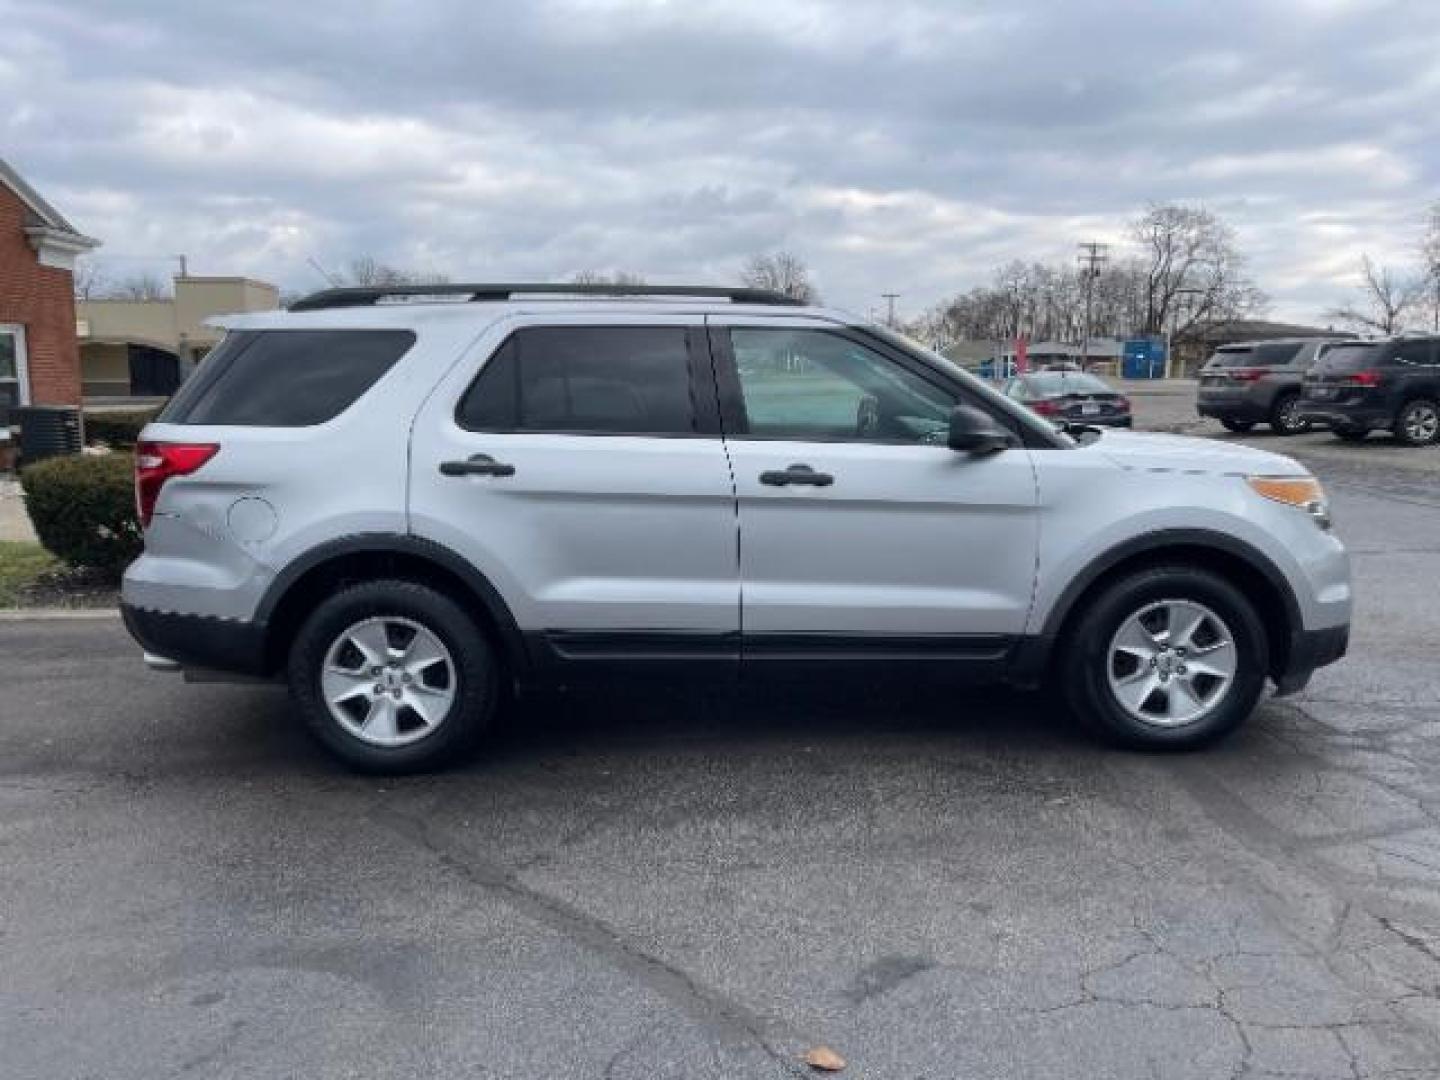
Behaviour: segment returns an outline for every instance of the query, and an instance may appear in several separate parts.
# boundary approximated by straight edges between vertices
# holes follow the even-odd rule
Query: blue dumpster
[[[1163,338],[1147,338],[1128,339],[1124,344],[1122,355],[1122,376],[1127,379],[1155,379],[1164,377],[1166,362],[1166,344]]]

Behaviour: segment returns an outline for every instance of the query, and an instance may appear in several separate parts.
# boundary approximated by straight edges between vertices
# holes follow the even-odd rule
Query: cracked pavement
[[[8,1080],[187,1076],[761,1078],[807,1075],[798,1056],[822,1042],[849,1059],[845,1076],[897,1078],[1432,1077],[1440,1073],[1440,637],[1440,488],[1424,470],[1351,465],[1289,443],[1332,483],[1337,527],[1354,551],[1360,603],[1351,655],[1294,698],[1268,701],[1239,736],[1210,752],[1167,758],[1093,747],[1037,697],[995,693],[958,698],[907,687],[829,693],[776,688],[743,696],[609,693],[556,701],[513,718],[474,765],[445,775],[380,781],[344,774],[287,723],[283,695],[266,687],[192,686],[145,672],[117,621],[0,622],[0,1071]]]

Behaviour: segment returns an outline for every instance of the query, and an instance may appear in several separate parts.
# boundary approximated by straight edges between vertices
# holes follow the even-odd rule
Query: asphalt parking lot
[[[0,1077],[10,1078],[305,1077],[780,1077],[807,1074],[798,1055],[823,1043],[848,1059],[845,1077],[1435,1077],[1440,1061],[1440,452],[1339,446],[1322,434],[1281,441],[1255,432],[1243,440],[1301,455],[1331,485],[1337,527],[1354,554],[1359,604],[1351,655],[1294,698],[1267,702],[1238,737],[1207,753],[1163,758],[1098,749],[1074,733],[1041,697],[997,693],[957,700],[894,687],[856,699],[776,691],[739,698],[615,694],[549,703],[512,720],[473,766],[443,775],[380,781],[345,774],[287,723],[283,694],[268,688],[187,685],[147,672],[115,619],[0,621]],[[1135,398],[1147,426],[1197,431],[1181,394]]]

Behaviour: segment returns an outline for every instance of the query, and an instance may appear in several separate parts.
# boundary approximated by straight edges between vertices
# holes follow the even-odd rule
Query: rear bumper
[[[1209,396],[1202,394],[1196,400],[1197,413],[1201,416],[1215,419],[1257,423],[1266,421],[1268,417],[1267,407],[1249,397],[1233,396]]]
[[[1322,629],[1298,632],[1292,636],[1285,669],[1274,675],[1278,695],[1291,694],[1304,688],[1314,671],[1337,661],[1345,655],[1348,649],[1350,629],[1349,623]]]
[[[206,616],[157,611],[122,603],[121,611],[126,627],[147,655],[147,663],[156,668],[152,660],[171,660],[183,668],[202,669],[251,676],[267,675],[266,624]]]

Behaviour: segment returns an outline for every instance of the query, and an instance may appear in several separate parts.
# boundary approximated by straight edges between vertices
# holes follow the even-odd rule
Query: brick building
[[[96,247],[99,242],[80,233],[16,173],[4,160],[0,158],[0,415],[16,404],[81,404],[81,372],[77,338],[72,270],[76,256]]]

